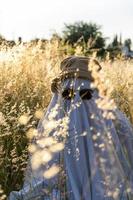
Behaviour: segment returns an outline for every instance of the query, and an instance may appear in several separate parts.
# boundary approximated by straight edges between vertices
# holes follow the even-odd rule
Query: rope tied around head
[[[60,85],[63,80],[70,78],[75,78],[87,79],[93,82],[94,80],[94,79],[91,74],[91,69],[89,69],[90,58],[86,57],[84,57],[70,56],[62,61],[60,66],[61,72],[58,77],[54,78],[52,82],[51,87],[52,92],[56,92],[60,89]],[[100,71],[101,69],[101,67],[97,60],[93,59],[94,64],[97,65],[97,71]]]

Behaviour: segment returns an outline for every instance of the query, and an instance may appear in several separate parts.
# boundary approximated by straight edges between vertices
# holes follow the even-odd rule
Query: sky
[[[101,30],[104,36],[112,38],[117,32],[118,35],[122,34],[123,39],[128,38],[133,39],[133,0],[66,0],[6,0],[0,0],[0,34],[2,35],[7,39],[12,39],[16,40],[20,36],[25,40],[29,40],[35,38],[49,38],[54,32],[61,33],[64,27],[64,23],[68,24],[73,23],[79,21],[89,22],[93,22],[101,26]]]

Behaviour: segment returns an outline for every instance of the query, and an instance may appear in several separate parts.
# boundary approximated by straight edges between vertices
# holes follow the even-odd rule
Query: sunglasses
[[[83,101],[84,100],[90,100],[92,97],[93,90],[89,89],[83,89],[79,91],[79,94]],[[67,100],[70,100],[74,98],[76,94],[76,92],[72,89],[65,89],[62,93],[62,97]]]

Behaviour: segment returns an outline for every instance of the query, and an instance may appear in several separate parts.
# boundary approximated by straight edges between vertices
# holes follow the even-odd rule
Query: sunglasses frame
[[[93,95],[93,90],[91,89],[86,89],[76,90],[68,88],[69,89],[65,89],[62,93],[62,97],[67,100],[71,100],[74,99],[75,95],[76,95],[76,91],[78,91],[80,96],[82,100],[89,100],[93,97],[92,93]]]

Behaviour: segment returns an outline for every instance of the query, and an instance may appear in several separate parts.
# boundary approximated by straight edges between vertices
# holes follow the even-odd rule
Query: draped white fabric
[[[116,120],[106,119],[103,115],[103,110],[99,109],[95,101],[98,97],[98,93],[95,89],[92,94],[92,98],[84,100],[80,95],[81,90],[90,88],[90,84],[89,80],[79,79],[67,79],[62,84],[61,91],[53,94],[53,97],[43,118],[38,125],[38,135],[32,143],[37,146],[37,151],[30,155],[29,156],[29,163],[27,169],[27,176],[23,188],[17,192],[10,192],[9,200],[23,199],[26,200],[32,199],[47,200],[114,200],[133,200],[133,130],[130,123],[123,113],[116,109],[113,111],[116,118]],[[71,99],[69,99],[62,97],[62,92],[73,87],[74,94]],[[56,138],[57,144],[51,142],[51,146],[44,144],[48,138]],[[43,155],[45,158],[42,163],[39,160],[39,166],[35,166],[38,160],[37,154],[39,151],[39,158]],[[50,177],[48,173],[53,168],[55,173]],[[51,156],[50,158],[45,156],[47,155]],[[58,148],[54,151],[55,146]],[[37,161],[35,161],[35,156]]]

